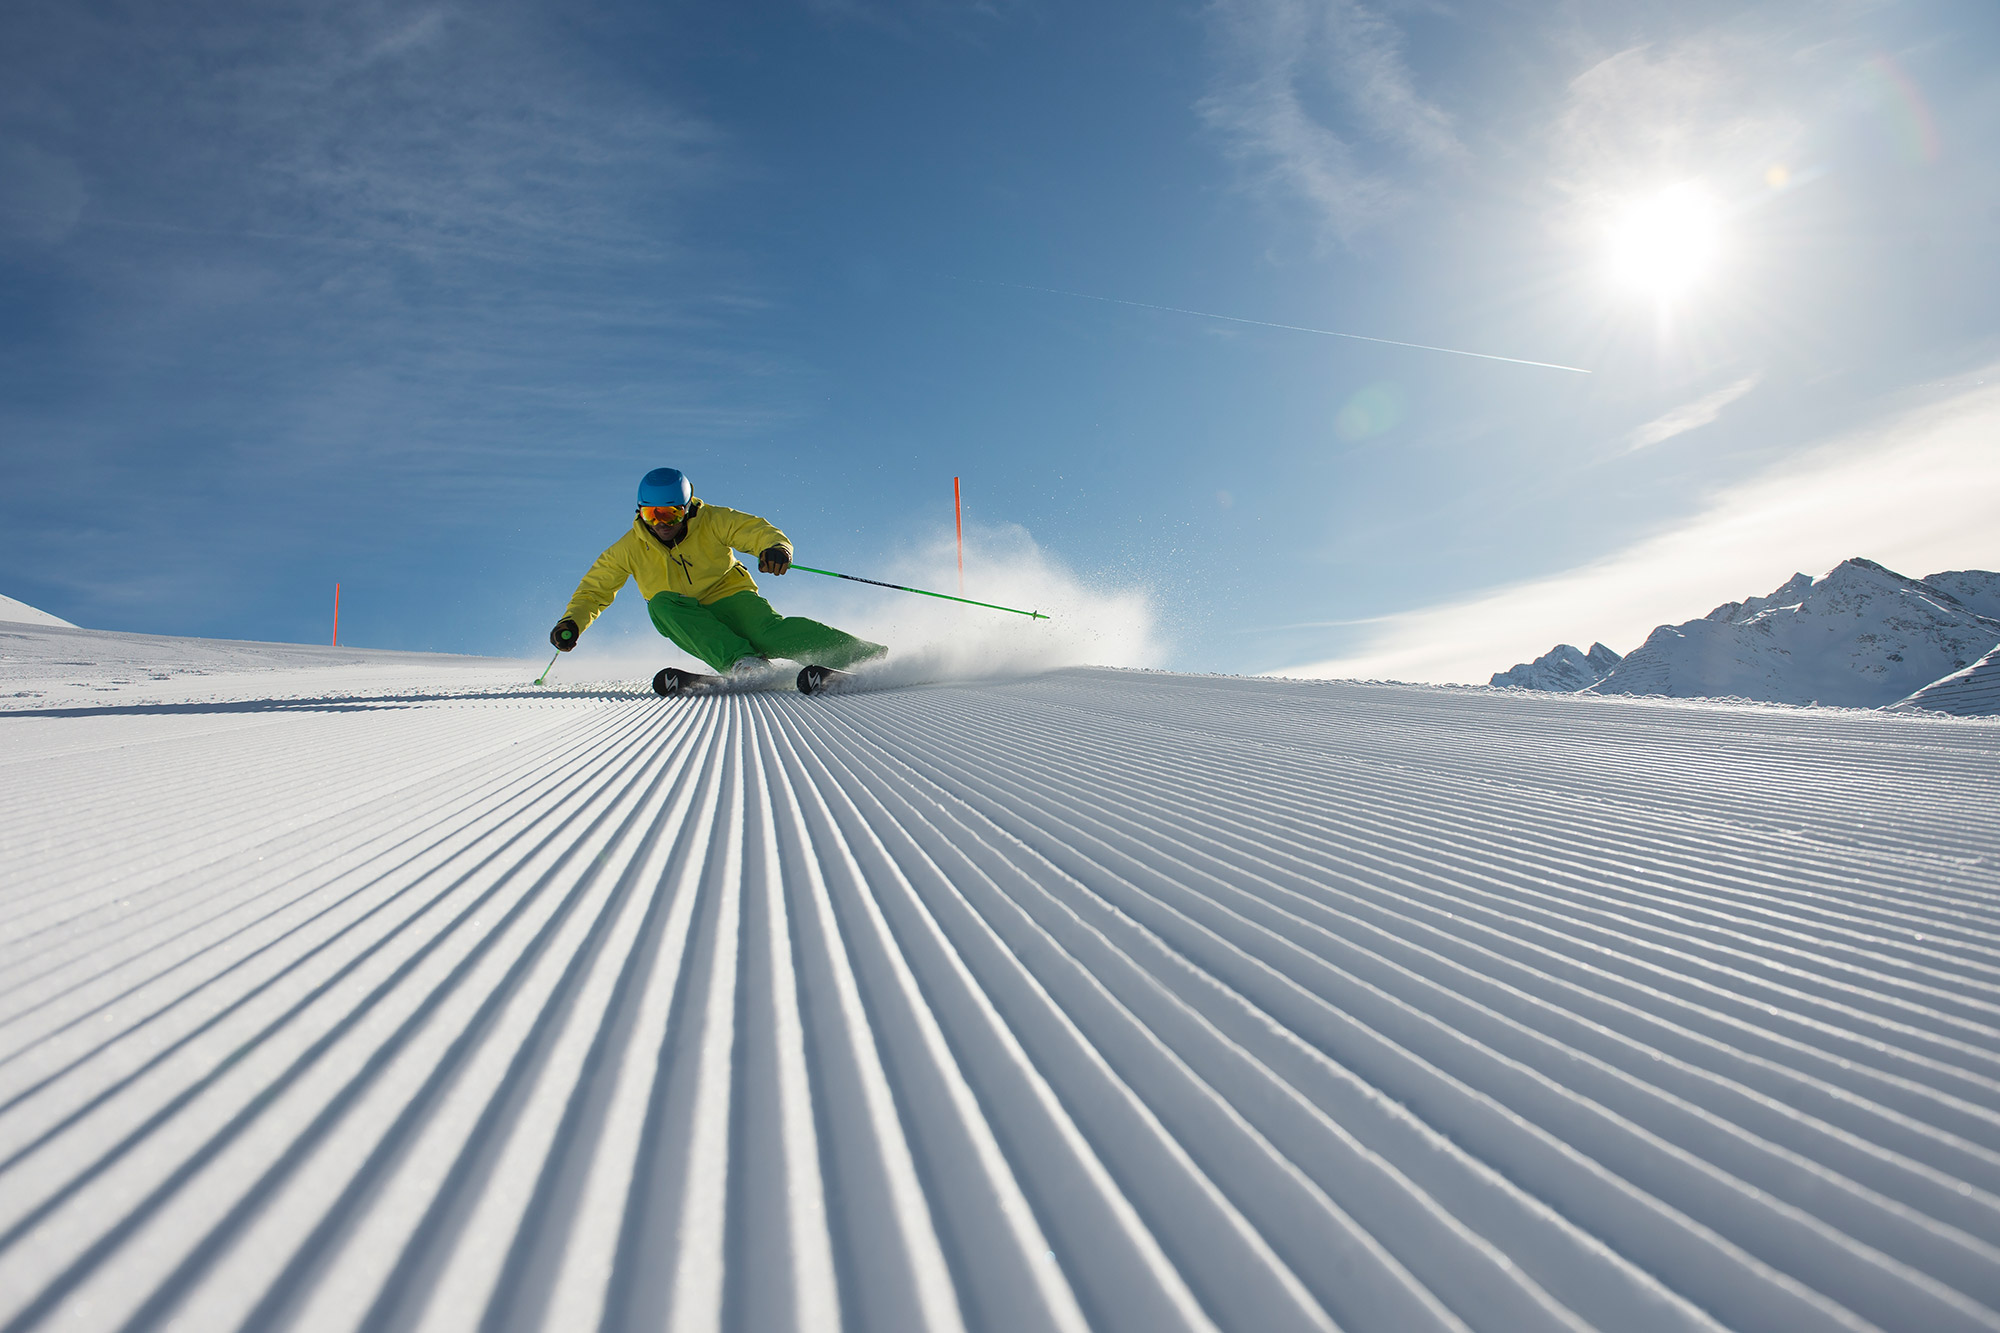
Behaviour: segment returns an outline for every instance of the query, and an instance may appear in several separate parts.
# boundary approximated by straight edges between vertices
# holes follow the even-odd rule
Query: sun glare
[[[1714,268],[1722,242],[1722,211],[1715,197],[1702,187],[1690,182],[1675,185],[1629,202],[1613,219],[1608,238],[1607,262],[1612,279],[1621,286],[1667,302],[1679,298],[1699,283]]]

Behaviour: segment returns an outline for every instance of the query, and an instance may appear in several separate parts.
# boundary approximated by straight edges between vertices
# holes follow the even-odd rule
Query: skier
[[[631,529],[605,550],[585,575],[549,638],[555,649],[570,652],[584,629],[609,605],[628,579],[636,579],[656,629],[684,650],[720,672],[740,676],[765,667],[772,656],[803,662],[817,684],[828,674],[815,668],[843,668],[885,653],[887,649],[807,618],[781,617],[757,591],[756,583],[732,552],[758,555],[758,571],[780,577],[792,566],[792,546],[784,534],[763,519],[696,499],[685,476],[674,468],[657,468],[644,475],[637,492],[638,511]],[[655,689],[664,694],[702,683],[706,679],[668,668],[655,677]]]

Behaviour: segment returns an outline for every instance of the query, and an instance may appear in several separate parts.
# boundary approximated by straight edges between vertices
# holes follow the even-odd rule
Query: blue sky
[[[1015,527],[1089,585],[1150,595],[1169,666],[1200,670],[1314,669],[1415,679],[1479,679],[1561,639],[1631,649],[1648,628],[1864,554],[1912,574],[2000,563],[2000,315],[2000,169],[2000,12],[1989,3],[1477,4],[1232,0],[1211,4],[900,3],[367,5],[23,3],[11,7],[0,89],[0,592],[97,628],[295,641],[323,639],[335,579],[347,643],[529,655],[589,560],[622,529],[642,471],[679,465],[708,499],[771,517],[812,565],[907,572],[948,525],[954,474],[976,538]],[[1697,191],[1714,247],[1673,290],[1607,272],[1607,247],[1673,189]],[[1203,318],[1162,306],[1585,367],[1588,375]],[[815,601],[792,577],[767,589],[783,610]]]

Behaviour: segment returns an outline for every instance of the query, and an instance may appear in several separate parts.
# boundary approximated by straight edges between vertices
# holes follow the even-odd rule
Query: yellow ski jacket
[[[787,536],[762,518],[726,508],[697,501],[687,521],[687,535],[670,549],[635,515],[631,529],[605,550],[582,579],[564,614],[583,631],[613,600],[629,578],[635,580],[647,601],[662,592],[689,596],[704,604],[758,587],[748,571],[735,560],[734,550],[757,555],[774,545],[792,549]]]

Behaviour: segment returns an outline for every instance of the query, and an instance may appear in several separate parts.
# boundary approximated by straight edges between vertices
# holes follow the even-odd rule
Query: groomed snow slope
[[[435,667],[430,688],[62,706],[14,698],[0,741],[0,1329],[462,1328],[1493,1329],[1998,1329],[2000,1299],[2000,725],[1932,716],[1089,670],[818,699],[776,693],[665,701],[627,687],[498,686],[473,665]]]
[[[1996,646],[1976,662],[1916,692],[1892,707],[1900,710],[1919,709],[1965,716],[1991,717],[2000,716],[2000,646]]]

